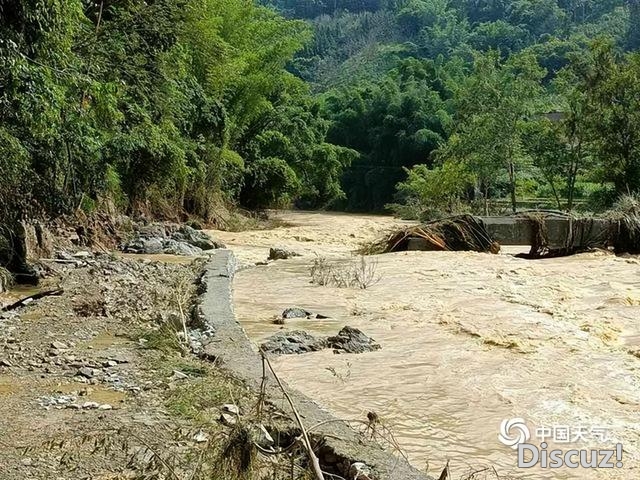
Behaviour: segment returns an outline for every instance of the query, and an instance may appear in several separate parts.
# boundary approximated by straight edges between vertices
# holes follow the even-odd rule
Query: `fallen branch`
[[[307,451],[317,480],[325,480],[318,458],[313,450],[309,437],[298,412],[291,398],[287,392],[269,361],[264,352],[260,352],[263,360],[269,368],[285,397],[291,407],[297,422],[302,432],[305,447]]]
[[[43,262],[48,262],[62,264],[75,264],[82,263],[82,259],[67,259],[47,258],[43,258],[39,260]]]
[[[63,295],[64,291],[61,287],[60,289],[49,290],[36,293],[36,294],[25,297],[17,301],[12,304],[2,307],[1,312],[5,312],[14,310],[22,306],[24,306],[36,300],[49,296],[58,296]]]
[[[441,474],[439,478],[439,480],[452,480],[451,474],[450,471],[450,464],[448,460],[447,463]]]

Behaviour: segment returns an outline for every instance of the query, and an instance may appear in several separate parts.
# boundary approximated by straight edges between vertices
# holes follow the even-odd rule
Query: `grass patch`
[[[228,217],[224,221],[222,227],[225,231],[233,232],[237,232],[255,230],[270,230],[278,228],[283,228],[293,226],[292,224],[276,217],[271,217],[265,212],[255,212],[235,210],[230,212]]]
[[[193,378],[183,380],[167,392],[165,405],[170,415],[200,423],[209,423],[213,420],[217,420],[220,413],[219,408],[224,404],[237,404],[246,397],[248,393],[241,383],[217,370],[213,367],[207,367],[191,362],[168,362],[165,367],[169,376],[174,369],[186,374]]]
[[[134,339],[140,342],[141,346],[146,349],[150,349],[157,350],[166,354],[171,354],[178,353],[182,354],[186,353],[186,348],[178,335],[179,331],[173,326],[167,323],[164,323],[154,330],[149,330],[133,335]]]
[[[346,264],[329,262],[325,257],[318,256],[314,259],[314,263],[310,268],[311,283],[323,286],[334,286],[340,288],[353,288],[366,289],[378,283],[382,279],[381,275],[377,274],[377,260],[369,260],[362,255],[357,261],[352,261]]]

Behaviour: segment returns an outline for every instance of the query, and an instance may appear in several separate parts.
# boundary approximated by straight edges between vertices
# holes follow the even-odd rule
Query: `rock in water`
[[[297,307],[292,308],[288,308],[283,311],[282,316],[283,319],[304,318],[308,318],[314,314],[301,308]]]
[[[271,260],[285,260],[294,257],[301,256],[300,254],[284,247],[271,247],[268,259]]]
[[[327,340],[328,347],[336,350],[340,352],[351,353],[362,353],[374,351],[380,349],[381,347],[375,340],[368,336],[358,329],[346,326],[335,336],[329,337]]]
[[[328,347],[326,338],[317,338],[303,331],[290,331],[288,332],[280,332],[268,338],[260,347],[266,352],[276,354],[299,354],[318,351]]]

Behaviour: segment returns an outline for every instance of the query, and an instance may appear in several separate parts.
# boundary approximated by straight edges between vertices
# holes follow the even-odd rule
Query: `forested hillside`
[[[175,216],[182,211],[208,218],[223,202],[241,203],[249,207],[288,205],[294,200],[309,207],[323,206],[340,195],[339,175],[356,153],[325,142],[329,123],[320,116],[318,105],[305,83],[284,68],[312,38],[311,28],[302,21],[287,20],[271,10],[243,0],[88,1],[84,0],[1,0],[0,7],[0,207],[5,222],[19,215],[54,216],[81,208],[88,211],[107,206],[130,212]]]
[[[395,201],[401,210],[441,212],[480,211],[530,198],[561,208],[602,209],[622,193],[633,193],[640,185],[639,145],[640,61],[640,3],[636,0],[273,0],[130,0],[0,0],[0,207],[6,220],[26,215],[54,216],[79,209],[90,212],[100,208],[162,216],[196,215],[209,220],[222,203],[257,208],[274,206],[325,207],[378,211]]]
[[[640,3],[635,0],[341,0],[323,1],[264,0],[290,18],[306,18],[315,32],[314,39],[296,56],[290,70],[309,82],[322,101],[323,115],[332,121],[328,140],[357,150],[361,156],[346,172],[343,184],[348,199],[341,206],[362,210],[379,209],[395,199],[422,209],[428,206],[446,213],[471,206],[482,211],[490,199],[542,198],[550,206],[572,209],[578,201],[585,209],[602,209],[619,195],[639,188],[637,148],[638,124],[635,119],[638,94],[638,56],[634,52],[640,44]],[[394,185],[400,181],[399,194],[394,195]],[[404,169],[420,165],[407,174]]]

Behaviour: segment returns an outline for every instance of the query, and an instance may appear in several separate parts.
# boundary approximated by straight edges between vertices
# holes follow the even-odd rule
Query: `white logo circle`
[[[510,420],[503,420],[500,427],[500,431],[498,438],[501,443],[514,449],[517,449],[518,445],[526,442],[532,437],[529,429],[525,423],[525,420],[521,418],[515,418]]]

